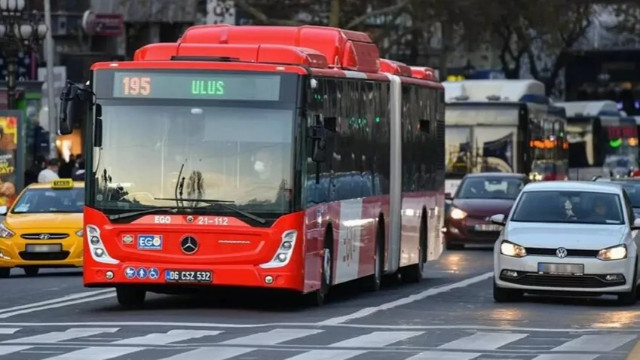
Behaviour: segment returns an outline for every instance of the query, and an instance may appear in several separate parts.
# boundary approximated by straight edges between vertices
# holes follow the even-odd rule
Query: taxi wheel
[[[23,269],[27,277],[32,277],[37,275],[39,271],[39,267],[25,267]]]
[[[11,268],[0,268],[0,278],[9,278],[10,276],[10,272]]]
[[[129,309],[141,308],[143,306],[146,294],[146,291],[139,289],[128,287],[117,287],[116,290],[117,299],[119,304],[123,307]]]
[[[523,295],[523,292],[518,290],[512,289],[507,289],[498,287],[494,278],[493,287],[493,293],[494,301],[498,303],[509,302],[517,301],[521,299]]]

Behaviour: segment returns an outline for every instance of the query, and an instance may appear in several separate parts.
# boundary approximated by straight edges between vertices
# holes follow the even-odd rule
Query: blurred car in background
[[[457,190],[450,201],[450,205],[445,218],[445,235],[446,249],[450,250],[463,248],[467,244],[493,245],[503,228],[499,225],[493,224],[490,220],[490,216],[497,214],[508,215],[515,200],[521,190],[529,181],[528,176],[524,174],[495,172],[497,173],[476,173],[466,175],[462,180]]]

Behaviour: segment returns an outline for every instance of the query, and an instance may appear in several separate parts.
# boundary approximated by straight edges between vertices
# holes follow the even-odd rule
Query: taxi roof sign
[[[51,186],[54,189],[66,189],[73,188],[74,184],[73,180],[71,179],[57,179],[52,181]]]

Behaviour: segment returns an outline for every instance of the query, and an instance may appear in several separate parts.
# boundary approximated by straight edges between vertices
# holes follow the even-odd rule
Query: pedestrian
[[[54,180],[59,178],[58,172],[59,168],[59,160],[54,158],[49,160],[47,168],[44,169],[39,173],[38,178],[38,183],[49,183]]]

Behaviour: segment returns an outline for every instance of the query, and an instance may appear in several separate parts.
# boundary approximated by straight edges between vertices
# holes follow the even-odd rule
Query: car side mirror
[[[635,219],[633,225],[631,227],[632,230],[640,230],[640,219]],[[1,206],[0,208],[1,210]]]
[[[0,206],[0,216],[2,216],[6,215],[8,211],[8,207],[6,206]]]
[[[491,223],[498,225],[504,226],[506,224],[505,219],[505,215],[503,214],[494,214],[496,215],[492,215],[490,218]]]

